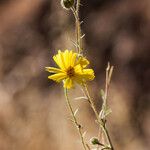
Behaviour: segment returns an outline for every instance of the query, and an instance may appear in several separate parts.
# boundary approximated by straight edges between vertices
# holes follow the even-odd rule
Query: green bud
[[[90,143],[94,145],[101,145],[98,139],[99,138],[93,137],[90,139]]]
[[[61,0],[61,4],[63,8],[68,10],[69,9],[74,5],[74,0]]]

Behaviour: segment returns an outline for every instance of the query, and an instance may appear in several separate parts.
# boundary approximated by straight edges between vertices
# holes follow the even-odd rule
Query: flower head
[[[82,84],[86,82],[86,81],[93,80],[95,76],[94,75],[94,71],[91,69],[86,69],[86,68],[89,63],[89,62],[86,58],[82,56],[77,56],[79,55],[71,50],[71,51],[66,50],[63,52],[59,50],[58,53],[59,54],[54,55],[53,58],[58,67],[59,68],[50,67],[46,67],[46,71],[50,72],[55,74],[48,76],[48,78],[53,80],[57,82],[59,82],[63,81],[64,85],[64,88],[70,89],[70,88],[74,87],[74,83]]]

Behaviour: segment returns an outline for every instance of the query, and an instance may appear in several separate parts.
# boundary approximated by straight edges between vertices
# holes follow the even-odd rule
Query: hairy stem
[[[77,0],[76,6],[76,10],[78,14],[79,13],[80,3],[81,0]]]
[[[79,46],[80,50],[79,48],[79,53],[81,53],[82,47],[81,34],[81,26],[79,14],[80,2],[80,0],[77,0],[76,7],[76,12],[78,20],[76,20],[76,26],[77,30],[76,28],[77,32],[77,36],[78,34],[77,39]]]
[[[79,2],[77,2],[78,8],[76,5],[76,10],[73,6],[71,9],[75,18],[75,22],[76,26],[75,30],[76,32],[76,48],[78,53],[80,54],[82,50],[82,46],[81,35],[81,29],[80,24],[81,26],[79,15]]]
[[[84,91],[90,105],[95,114],[97,120],[97,124],[98,123],[100,128],[101,128],[104,133],[108,143],[109,143],[110,149],[113,150],[114,150],[110,137],[107,129],[106,128],[105,122],[101,119],[100,118],[95,106],[95,105],[92,98],[91,97],[88,90],[87,84],[84,84]]]
[[[84,142],[84,138],[81,129],[82,131],[81,126],[80,124],[79,124],[75,115],[71,104],[68,96],[68,92],[66,88],[64,91],[67,105],[72,117],[74,123],[77,129],[82,143],[84,150],[87,150],[85,140]]]

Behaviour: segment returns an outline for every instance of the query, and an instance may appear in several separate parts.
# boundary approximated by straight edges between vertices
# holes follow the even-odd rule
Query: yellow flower
[[[59,68],[50,67],[46,67],[46,71],[50,72],[55,74],[48,76],[48,78],[53,80],[57,82],[59,82],[63,81],[64,85],[64,89],[65,88],[69,89],[75,86],[74,85],[75,82],[82,85],[84,83],[89,80],[93,80],[95,76],[94,75],[94,71],[91,69],[86,69],[86,68],[89,63],[89,61],[85,58],[82,56],[78,56],[78,54],[72,51],[65,50],[64,52],[63,52],[59,50],[57,55],[53,56],[53,58],[55,62],[58,66]]]

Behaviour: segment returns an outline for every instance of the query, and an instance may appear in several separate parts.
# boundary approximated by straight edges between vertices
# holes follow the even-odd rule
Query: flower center
[[[72,77],[75,75],[74,68],[70,66],[67,70],[67,76]]]

